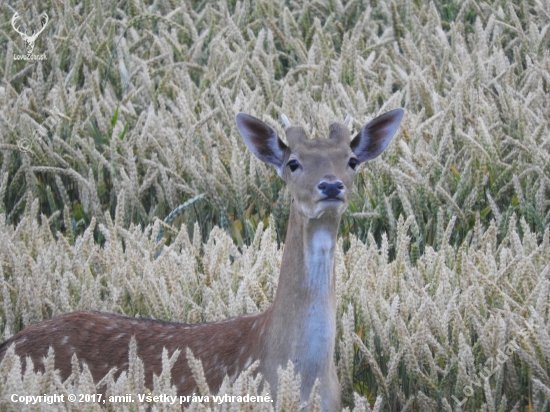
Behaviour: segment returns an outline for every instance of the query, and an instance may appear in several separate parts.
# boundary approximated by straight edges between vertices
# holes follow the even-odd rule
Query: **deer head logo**
[[[19,13],[17,11],[12,18],[11,23],[13,28],[22,38],[24,40],[28,55],[32,54],[35,44],[35,42],[38,37],[44,30],[49,20],[48,16],[45,12],[41,19],[42,27],[38,32],[33,31],[32,35],[28,35],[26,31],[22,33],[16,25],[16,21],[20,19]]]

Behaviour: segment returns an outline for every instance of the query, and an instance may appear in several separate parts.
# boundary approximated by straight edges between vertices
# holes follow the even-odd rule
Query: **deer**
[[[22,38],[25,44],[27,51],[27,55],[31,55],[34,49],[36,40],[40,34],[44,31],[48,23],[49,19],[48,15],[44,12],[44,22],[42,22],[42,28],[38,32],[34,31],[32,35],[28,35],[26,31],[25,32],[21,32],[16,25],[16,21],[20,18],[18,11],[13,16],[11,20],[12,27]]]
[[[285,115],[287,145],[279,137],[275,129],[255,117],[242,113],[236,116],[237,127],[247,147],[262,161],[275,167],[278,175],[287,185],[291,198],[287,232],[281,262],[277,289],[271,306],[263,313],[249,314],[217,322],[198,324],[185,324],[99,312],[76,312],[63,315],[28,326],[0,346],[0,360],[10,345],[15,345],[16,355],[30,357],[36,370],[44,370],[43,363],[50,347],[54,349],[56,367],[64,380],[71,374],[71,358],[75,353],[81,363],[86,362],[96,384],[115,366],[118,373],[128,369],[129,343],[132,336],[136,339],[138,355],[144,363],[146,387],[152,388],[153,374],[160,375],[163,347],[171,353],[189,348],[202,363],[207,382],[212,392],[216,393],[227,375],[233,382],[239,373],[259,360],[256,372],[263,375],[262,385],[268,384],[275,403],[278,380],[277,370],[290,362],[301,378],[300,401],[307,402],[315,382],[319,379],[322,410],[326,412],[341,410],[341,389],[338,379],[334,357],[336,334],[335,250],[340,221],[349,204],[354,178],[360,164],[375,158],[385,150],[398,128],[404,115],[403,109],[394,109],[365,124],[353,139],[345,123],[330,124],[328,138],[307,139],[304,127],[290,125]],[[171,371],[172,381],[180,396],[188,396],[198,389],[185,356],[179,356]]]

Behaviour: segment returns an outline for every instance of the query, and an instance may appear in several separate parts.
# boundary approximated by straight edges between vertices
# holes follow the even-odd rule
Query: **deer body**
[[[161,357],[164,346],[171,355],[177,349],[185,350],[187,346],[193,351],[194,355],[202,360],[206,378],[212,390],[216,393],[226,374],[230,377],[234,377],[258,358],[259,329],[255,332],[252,326],[261,315],[245,316],[221,322],[202,324],[186,324],[141,318],[135,318],[116,314],[99,312],[74,312],[31,325],[13,337],[1,348],[2,356],[4,351],[11,343],[16,342],[16,354],[31,356],[36,370],[43,370],[43,360],[50,346],[55,350],[55,367],[60,370],[63,381],[71,374],[71,356],[76,354],[81,364],[86,363],[96,383],[102,379],[112,367],[117,367],[118,372],[115,376],[128,369],[128,349],[131,337],[136,336],[139,357],[143,360],[145,368],[145,385],[149,388],[153,388],[153,374],[160,375],[162,370]],[[189,395],[198,391],[183,352],[171,371],[173,384],[178,388],[178,395]]]
[[[340,410],[341,391],[333,358],[336,338],[336,300],[334,266],[334,254],[340,219],[348,205],[357,165],[378,156],[388,145],[403,116],[402,109],[396,109],[371,121],[351,140],[347,126],[337,123],[330,126],[329,139],[307,139],[303,128],[294,126],[286,128],[288,147],[279,139],[275,130],[259,120],[244,114],[237,115],[237,125],[248,147],[260,159],[275,166],[279,175],[288,185],[292,198],[287,234],[277,291],[272,306],[263,313],[243,316],[213,323],[190,325],[97,312],[76,312],[34,324],[14,336],[0,347],[0,359],[9,345],[15,342],[17,355],[31,357],[36,369],[43,369],[42,360],[51,345],[55,351],[55,364],[64,380],[71,374],[71,356],[76,354],[81,363],[87,363],[96,383],[115,365],[119,372],[128,369],[128,348],[131,337],[135,335],[139,357],[144,361],[146,386],[152,388],[153,374],[160,375],[162,350],[166,348],[170,355],[177,349],[184,350],[187,346],[201,360],[210,389],[216,393],[226,375],[233,379],[244,369],[259,359],[258,372],[262,374],[274,398],[277,390],[277,369],[291,361],[301,377],[301,402],[307,401],[315,381],[319,380],[323,412]],[[172,370],[172,380],[180,395],[188,395],[196,391],[196,385],[185,356],[180,355]]]

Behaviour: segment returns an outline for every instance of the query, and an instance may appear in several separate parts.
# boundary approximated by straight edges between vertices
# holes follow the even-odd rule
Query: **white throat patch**
[[[329,294],[329,289],[331,281],[332,259],[332,255],[335,244],[333,237],[329,231],[325,229],[320,229],[314,233],[309,245],[307,245],[308,249],[306,264],[306,281],[309,287],[321,294]]]

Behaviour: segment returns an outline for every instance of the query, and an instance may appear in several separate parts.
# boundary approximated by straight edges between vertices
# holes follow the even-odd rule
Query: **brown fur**
[[[153,374],[160,375],[163,348],[167,349],[170,357],[177,348],[182,351],[171,371],[173,383],[178,388],[178,395],[190,394],[197,388],[186,360],[185,348],[189,347],[197,358],[201,359],[207,381],[214,392],[218,390],[225,375],[234,376],[244,368],[245,362],[249,359],[255,361],[258,357],[262,342],[259,332],[264,324],[264,314],[234,318],[221,322],[191,325],[98,312],[75,312],[31,325],[8,340],[0,348],[0,359],[11,344],[15,343],[16,354],[22,357],[23,364],[27,355],[31,356],[36,371],[44,371],[43,361],[51,345],[55,352],[55,368],[60,370],[62,379],[66,379],[71,373],[71,356],[76,354],[81,364],[86,362],[96,383],[103,378],[112,367],[117,367],[117,376],[124,370],[128,369],[128,350],[131,337],[136,336],[137,340],[138,356],[143,360],[145,368],[145,383],[148,388],[153,388]],[[252,327],[257,320],[256,327]]]

